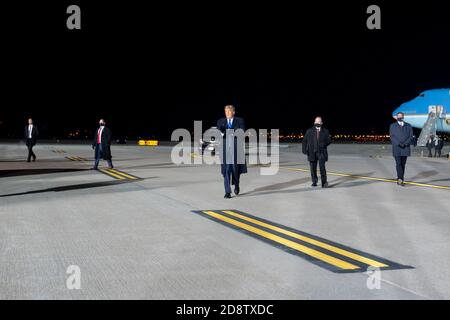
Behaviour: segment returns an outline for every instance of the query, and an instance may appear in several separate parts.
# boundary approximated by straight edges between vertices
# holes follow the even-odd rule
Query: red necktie
[[[98,144],[101,144],[101,127],[98,131],[98,141],[97,139]]]

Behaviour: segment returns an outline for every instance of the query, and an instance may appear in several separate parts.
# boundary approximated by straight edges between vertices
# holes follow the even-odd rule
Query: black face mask
[[[315,127],[317,128],[321,128],[322,124],[315,123]]]
[[[405,120],[402,118],[398,118],[397,120],[398,122],[402,122]]]

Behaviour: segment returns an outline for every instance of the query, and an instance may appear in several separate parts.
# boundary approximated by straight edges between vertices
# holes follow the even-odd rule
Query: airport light
[[[159,145],[159,141],[157,140],[142,140],[142,139],[138,141],[138,145],[143,146],[157,146]]]

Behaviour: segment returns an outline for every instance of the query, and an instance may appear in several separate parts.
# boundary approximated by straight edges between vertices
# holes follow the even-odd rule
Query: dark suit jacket
[[[444,145],[444,141],[441,139],[440,138],[436,147],[435,145],[436,150],[442,150]]]
[[[411,156],[411,149],[410,147],[413,141],[413,131],[411,125],[407,123],[404,123],[403,127],[398,124],[398,121],[390,125],[390,137],[392,144],[393,157],[402,156]]]
[[[222,144],[223,144],[222,149],[223,158],[222,156],[223,162],[221,166],[221,171],[223,175],[225,175],[226,161],[226,131],[228,127],[228,123],[226,118],[222,118],[217,121],[217,128],[223,135],[224,133]],[[247,173],[247,167],[245,163],[241,164],[238,164],[238,151],[237,153],[238,148],[242,148],[239,150],[243,150],[245,156],[245,143],[238,145],[237,138],[235,138],[234,145],[234,156],[233,171],[237,174]],[[232,125],[232,129],[236,130],[241,128],[245,133],[245,127],[244,120],[238,117],[234,117]]]
[[[328,160],[328,155],[327,148],[331,143],[331,138],[329,132],[326,128],[322,127],[319,134],[319,138],[317,140],[316,127],[312,127],[306,131],[304,138],[302,142],[302,150],[303,154],[307,155],[309,161],[317,161],[316,152],[324,157],[326,162]]]
[[[109,160],[112,158],[110,145],[111,147],[111,141],[112,137],[111,130],[105,126],[102,132],[101,140],[102,150],[102,158],[105,160]],[[94,138],[92,146],[95,148],[95,152],[97,152],[97,148],[99,148],[99,146],[97,142],[98,140],[98,132],[100,128],[97,128],[94,135]]]
[[[25,128],[24,132],[24,136],[26,140],[27,145],[31,144],[33,146],[36,144],[37,140],[38,133],[38,129],[36,125],[33,124],[33,127],[31,135],[31,140],[29,137],[29,125],[26,125]]]

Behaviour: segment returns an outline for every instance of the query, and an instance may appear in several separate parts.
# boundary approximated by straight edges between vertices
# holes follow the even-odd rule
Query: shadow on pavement
[[[60,192],[76,190],[95,188],[130,183],[137,181],[138,180],[114,180],[112,181],[100,182],[88,183],[72,185],[56,187],[38,190],[29,191],[25,192],[0,195],[0,198],[5,197],[20,196],[22,195],[37,194],[49,192]]]
[[[64,169],[16,169],[0,170],[0,178],[5,177],[23,176],[30,175],[50,174],[55,173],[76,172],[82,171],[86,171],[89,169],[81,169],[68,168]]]

